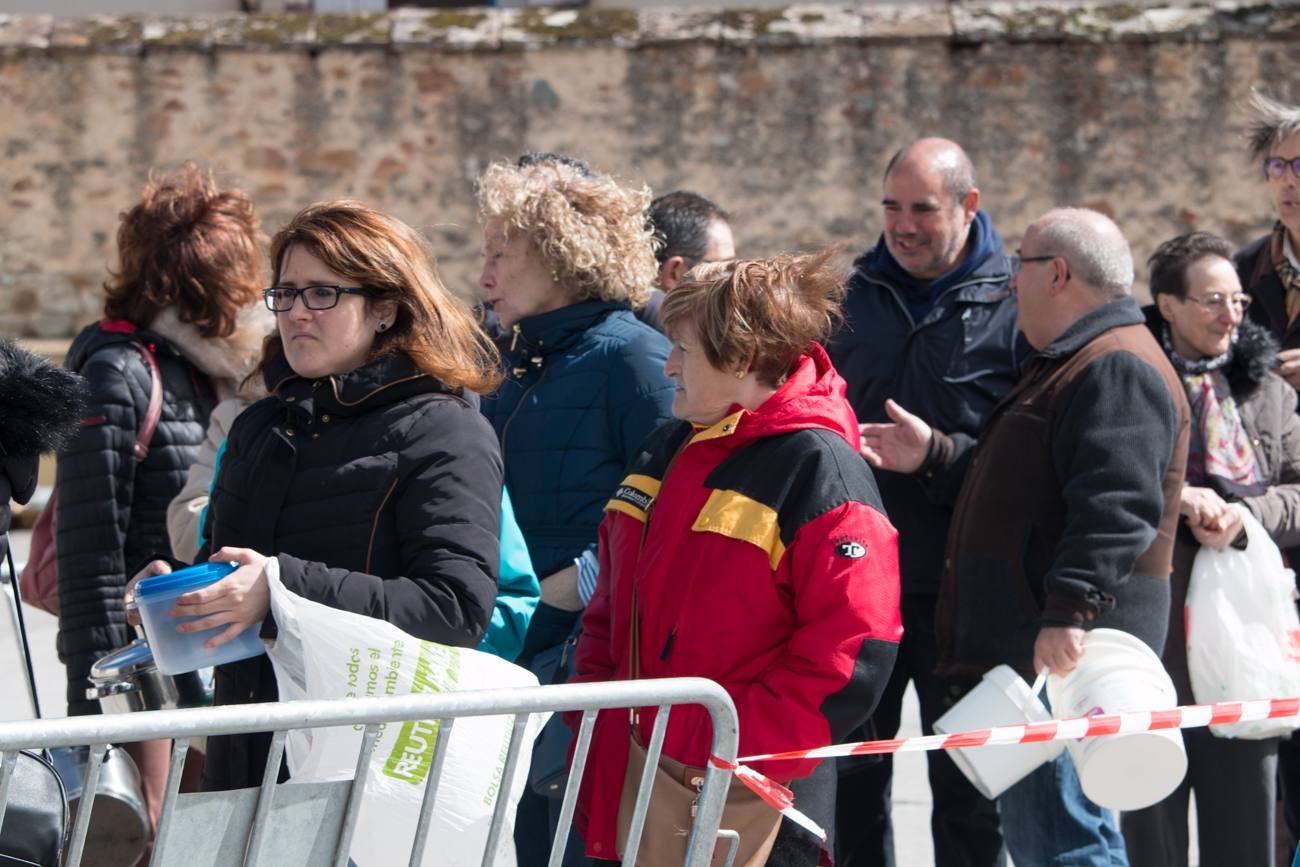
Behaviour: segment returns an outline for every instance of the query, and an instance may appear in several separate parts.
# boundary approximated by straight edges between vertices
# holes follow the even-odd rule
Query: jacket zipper
[[[887,290],[907,320],[913,332],[919,326],[894,286],[888,283],[874,278],[864,277],[864,281],[872,285],[880,286]],[[935,301],[936,305],[945,297],[953,292],[984,283],[999,282],[994,278],[980,278],[975,280],[970,280],[950,287],[941,294]]]
[[[504,465],[507,448],[507,439],[509,428],[518,412],[525,400],[532,391],[542,383],[546,373],[545,367],[537,381],[526,389],[515,406],[502,429],[501,442],[501,454]]]
[[[513,421],[529,394],[542,383],[548,370],[543,361],[538,379],[523,392],[503,426],[500,440],[502,461],[504,465],[507,448],[507,440],[508,432]],[[518,324],[513,327],[514,333],[511,344],[512,351],[521,334]],[[544,360],[541,355],[534,356],[540,361]]]

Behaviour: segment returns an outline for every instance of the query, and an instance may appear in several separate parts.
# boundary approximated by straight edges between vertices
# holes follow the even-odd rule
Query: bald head
[[[1103,298],[1110,299],[1128,296],[1134,279],[1134,268],[1130,246],[1117,225],[1108,217],[1097,211],[1081,208],[1064,208],[1050,211],[1032,224],[1026,232],[1026,238],[1035,238],[1034,248],[1037,253],[1060,256],[1068,262],[1075,278]]]
[[[938,175],[945,191],[956,201],[961,202],[970,191],[976,189],[976,183],[973,166],[968,156],[958,144],[950,140],[936,137],[929,137],[915,141],[896,152],[886,166],[885,181],[896,170]]]

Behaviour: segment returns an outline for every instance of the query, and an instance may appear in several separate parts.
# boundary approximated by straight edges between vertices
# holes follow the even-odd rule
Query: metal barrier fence
[[[158,739],[175,739],[166,791],[150,864],[154,867],[201,867],[205,864],[287,867],[292,864],[348,866],[352,834],[364,795],[366,775],[380,724],[419,720],[441,720],[409,861],[419,865],[437,795],[440,772],[456,717],[517,715],[481,864],[490,866],[506,821],[506,809],[528,715],[538,712],[583,711],[572,766],[562,802],[561,824],[549,857],[551,867],[561,863],[598,710],[658,706],[624,863],[634,864],[648,801],[672,705],[699,704],[711,714],[714,755],[731,761],[737,757],[738,733],[735,706],[719,684],[700,678],[663,679],[329,701],[310,701],[0,723],[0,823],[3,817],[18,750],[91,745],[82,798],[66,850],[66,867],[81,865],[92,811],[83,800],[95,796],[103,756],[109,744]],[[262,787],[231,792],[180,794],[178,790],[188,745],[196,737],[274,731]],[[354,779],[337,783],[276,784],[287,731],[364,724]],[[736,834],[719,829],[731,773],[711,766],[707,769],[688,846],[687,867],[709,865],[717,838],[730,842],[729,864],[735,852]],[[197,853],[196,842],[205,842],[212,861]]]

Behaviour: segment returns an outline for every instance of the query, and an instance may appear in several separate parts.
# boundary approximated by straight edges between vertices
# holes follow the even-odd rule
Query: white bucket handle
[[[1037,675],[1035,680],[1031,687],[1028,701],[1032,701],[1036,699],[1042,691],[1045,686],[1051,670],[1045,666]],[[1031,717],[1027,708],[1024,708],[1026,717]]]

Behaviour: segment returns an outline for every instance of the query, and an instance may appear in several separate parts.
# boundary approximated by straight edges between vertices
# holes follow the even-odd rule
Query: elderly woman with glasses
[[[1192,414],[1192,430],[1171,581],[1172,608],[1163,660],[1176,686],[1180,704],[1192,704],[1182,615],[1195,553],[1203,545],[1223,549],[1242,533],[1241,518],[1230,502],[1242,503],[1281,547],[1300,544],[1300,421],[1295,390],[1273,372],[1278,345],[1265,328],[1243,318],[1252,297],[1242,292],[1227,240],[1205,233],[1192,233],[1163,242],[1149,260],[1154,307],[1148,309],[1148,320],[1185,385]],[[1195,790],[1201,865],[1272,865],[1277,739],[1241,740],[1218,738],[1202,728],[1183,732],[1189,763],[1186,779],[1170,797],[1152,807],[1123,815],[1122,826],[1132,867],[1179,867],[1188,863],[1188,796]]]
[[[255,623],[271,630],[266,565],[273,558],[285,588],[316,602],[385,620],[417,638],[474,648],[484,636],[496,595],[502,472],[499,448],[479,410],[477,394],[493,390],[499,378],[497,353],[466,307],[441,284],[429,244],[408,225],[355,201],[333,201],[307,207],[278,232],[271,244],[273,283],[263,294],[277,321],[278,331],[266,344],[258,371],[271,395],[240,413],[229,432],[208,506],[201,558],[240,563],[235,572],[209,587],[179,596],[176,612],[200,618],[177,626],[183,633],[219,629],[207,645],[221,645]],[[269,734],[210,738],[203,783],[209,791],[258,785],[263,776]],[[215,703],[236,704],[276,700],[276,680],[266,656],[217,667]],[[155,561],[147,572],[166,572],[167,565]]]

